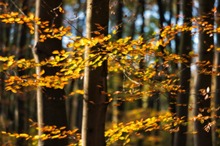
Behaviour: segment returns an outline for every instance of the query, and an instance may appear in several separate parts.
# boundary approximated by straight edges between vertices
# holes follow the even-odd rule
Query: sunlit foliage
[[[16,138],[22,138],[28,141],[32,141],[32,143],[36,143],[38,139],[46,140],[49,139],[57,139],[55,138],[62,139],[67,137],[71,137],[69,138],[74,139],[75,143],[78,143],[80,139],[80,135],[81,134],[77,133],[78,129],[72,130],[66,130],[66,127],[62,127],[58,128],[55,126],[43,126],[41,130],[42,130],[44,134],[40,135],[42,136],[36,135],[31,135],[27,133],[13,133],[2,131],[1,133],[2,135]],[[37,126],[37,123],[33,122],[30,118],[30,127],[36,130],[39,130]]]
[[[33,14],[24,15],[17,12],[10,12],[0,15],[0,22],[5,23],[18,24],[20,25],[25,23],[28,26],[30,34],[34,34],[34,23],[39,24],[40,41],[44,41],[48,38],[55,38],[62,39],[63,36],[68,36],[70,41],[65,48],[69,48],[61,51],[54,51],[51,57],[39,63],[35,63],[33,59],[18,59],[14,56],[0,56],[0,72],[4,73],[6,77],[5,81],[5,90],[16,94],[20,93],[22,88],[28,91],[33,90],[38,86],[58,89],[62,89],[67,85],[69,80],[74,79],[83,78],[84,74],[83,72],[85,65],[89,63],[90,66],[94,68],[101,66],[104,60],[108,60],[108,73],[118,72],[122,72],[125,77],[123,91],[114,91],[107,93],[102,93],[109,95],[109,103],[112,102],[114,95],[124,95],[118,100],[127,101],[133,101],[139,99],[144,95],[151,96],[156,92],[163,94],[168,92],[175,95],[181,92],[185,92],[178,84],[178,72],[170,74],[169,69],[171,63],[178,64],[187,62],[187,58],[193,58],[198,56],[193,52],[182,55],[172,53],[166,48],[178,33],[187,32],[192,32],[193,35],[200,31],[203,31],[210,35],[220,32],[220,28],[215,28],[206,22],[201,18],[194,18],[191,20],[192,26],[188,27],[188,24],[165,26],[161,34],[156,34],[147,40],[140,36],[136,40],[129,37],[122,38],[115,41],[112,35],[104,36],[98,32],[93,32],[99,36],[89,39],[87,38],[72,36],[70,26],[66,27],[54,28],[49,26],[48,22],[42,22],[39,18],[35,18]],[[130,142],[130,135],[148,131],[158,130],[158,129],[170,132],[177,132],[179,124],[183,124],[182,117],[177,117],[167,112],[166,114],[130,122],[125,124],[123,123],[115,124],[112,128],[107,130],[105,134],[107,140],[107,144],[110,145],[119,140],[123,141],[124,145]],[[48,139],[70,137],[75,136],[76,142],[78,142],[80,138],[76,130],[66,132],[65,127],[58,128],[54,126],[45,126],[42,129],[44,133],[41,138],[36,135],[32,135],[25,133],[11,133],[3,131],[2,134],[17,138],[24,138],[27,140]],[[36,74],[31,74],[19,76],[12,71],[16,70],[21,71],[30,70],[34,70],[36,66],[60,67],[60,71],[53,76],[49,75],[38,78]],[[195,62],[196,66],[202,68],[199,73],[220,75],[219,73],[210,71],[208,73],[206,69],[214,66],[206,61],[202,62]],[[98,46],[98,51],[90,52],[89,58],[85,59],[83,56],[85,47],[93,47]],[[203,122],[211,117],[203,117],[199,115],[193,119]],[[81,90],[72,91],[68,96],[85,93]],[[216,48],[212,45],[206,51],[212,51]],[[140,63],[144,61],[145,67],[140,69]],[[208,89],[201,89],[201,93],[206,94]],[[139,86],[146,86],[144,91],[140,90]],[[163,51],[158,48],[162,46],[165,48]],[[205,129],[211,129],[208,124]],[[44,35],[41,34],[40,30],[44,31]],[[41,76],[45,73],[42,69]],[[8,5],[1,2],[0,5]],[[63,14],[63,9],[59,9]],[[32,124],[35,128],[37,129],[36,125]],[[115,30],[113,34],[117,32]]]

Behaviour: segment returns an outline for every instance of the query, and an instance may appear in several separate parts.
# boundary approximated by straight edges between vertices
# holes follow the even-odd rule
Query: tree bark
[[[18,108],[18,133],[22,133],[27,132],[27,120],[28,122],[27,113],[27,107],[26,109],[27,100],[26,93],[23,92],[23,93],[17,96]],[[27,29],[28,31],[26,24],[22,24],[24,25],[21,25],[20,37],[18,38],[19,42],[18,55],[18,59],[26,58],[25,57],[25,47],[27,43]],[[26,146],[28,144],[25,138],[19,138],[18,140],[17,138],[16,145],[19,146]],[[28,12],[28,0],[24,0],[22,6],[22,7],[24,14],[27,14]],[[20,76],[25,75],[25,71],[19,71],[18,69],[18,75]],[[22,88],[21,90],[23,90]]]
[[[177,117],[183,117],[184,122],[187,122],[188,118],[188,107],[190,92],[190,86],[191,70],[190,72],[191,58],[187,55],[189,55],[190,51],[192,51],[192,41],[191,32],[189,31],[187,32],[183,32],[181,35],[180,53],[180,55],[186,59],[187,61],[188,62],[181,63],[180,66],[180,83],[181,89],[185,91],[186,92],[180,93],[179,94],[177,101]],[[174,146],[186,146],[187,142],[187,133],[186,135],[187,129],[187,125],[180,125],[179,130],[176,134],[175,132],[174,142]],[[183,5],[182,10],[183,8],[184,23],[189,24],[191,24],[190,23],[192,16],[192,0],[184,0],[182,1]]]
[[[65,126],[67,129],[67,121],[65,103],[64,95],[65,95],[64,89],[58,89],[42,87],[43,107],[43,119],[44,125],[50,126],[54,126],[54,124],[57,128]],[[42,0],[40,4],[40,17],[41,21],[48,21],[49,23],[49,27],[52,28],[58,28],[61,26],[62,22],[62,16],[60,12],[58,11],[58,7],[62,6],[63,1],[61,0],[46,1]],[[36,47],[37,48],[36,52],[40,61],[45,61],[43,60],[48,59],[52,56],[53,56],[52,52],[55,50],[61,51],[62,49],[62,43],[60,39],[54,38],[48,38],[43,42],[38,42],[38,43]],[[64,146],[68,144],[68,140],[69,139],[66,138],[62,139],[49,139],[44,141],[44,145],[47,146]],[[50,75],[55,75],[58,71],[59,73],[60,68],[56,67],[53,67],[43,66],[40,68],[46,72],[41,76],[44,77]],[[44,33],[43,31],[40,32]]]
[[[211,114],[208,110],[210,109],[210,104],[211,100],[210,96],[212,75],[208,75],[203,72],[198,74],[195,87],[196,93],[196,101],[195,114],[197,117],[200,113],[204,118],[206,116],[210,118],[211,118]],[[199,57],[198,61],[201,63],[202,62],[209,62],[211,66],[212,64],[213,66],[213,50],[209,51],[206,50],[214,43],[213,38],[213,36],[211,36],[206,32],[208,31],[203,31],[201,30],[199,33]],[[195,123],[195,129],[197,132],[195,135],[195,146],[203,146],[201,145],[211,146],[212,144],[212,134],[211,129],[205,131],[205,126],[207,126],[210,121],[210,119],[209,119],[202,122],[201,122],[197,120]],[[203,18],[203,21],[213,25],[213,18],[214,18],[212,10],[214,6],[214,0],[205,1],[203,0],[199,0],[199,9],[200,17]],[[208,66],[206,68],[207,72],[212,71],[212,67]],[[200,72],[202,68],[203,67],[198,66],[198,72]],[[202,95],[201,90],[202,90],[208,93]],[[204,26],[199,27],[202,29]],[[209,89],[210,91],[207,90]]]
[[[38,136],[41,137],[42,133],[43,120],[42,107],[43,109],[42,103],[43,105],[42,101],[42,97],[41,88],[40,86],[37,86],[36,92],[36,96],[37,112],[37,116],[38,132]],[[35,22],[34,27],[34,46],[32,48],[32,52],[35,62],[38,63],[40,62],[39,57],[36,51],[36,45],[38,41],[39,35],[38,37],[39,33],[38,35],[38,29],[39,29],[37,24]],[[40,0],[36,0],[35,5],[35,17],[38,18],[39,18],[40,8]],[[37,79],[41,78],[40,77],[40,71],[41,71],[40,67],[36,67],[35,69],[36,71]],[[42,146],[43,144],[41,139],[39,137],[38,142],[38,146]]]
[[[104,132],[105,130],[105,121],[107,106],[107,79],[106,81],[107,73],[107,63],[105,60],[100,67],[94,68],[90,67],[87,62],[84,73],[84,93],[83,110],[82,133],[82,146],[102,146],[106,145],[105,142]],[[87,0],[87,13],[86,24],[87,38],[95,37],[94,31],[100,31],[101,34],[106,35],[108,34],[109,7],[109,0]],[[91,48],[87,47],[85,49],[85,60],[89,59],[89,55],[90,51],[98,50],[98,47]],[[105,29],[102,30],[97,29],[97,23]],[[100,51],[104,51],[103,47],[102,50]]]
[[[113,117],[112,115],[112,120],[114,123],[118,123],[118,122],[121,118],[122,117],[125,106],[125,102],[119,99],[123,97],[117,96],[115,96],[113,101],[112,104],[112,111]],[[124,26],[123,21],[123,5],[124,7],[123,1],[121,1],[119,0],[118,3],[116,11],[116,25],[118,28],[116,36],[115,35],[116,40],[122,38],[123,34],[123,30]],[[123,76],[124,78],[123,72],[120,71],[119,73],[114,73],[112,77],[117,79],[117,83],[116,81],[113,86],[115,86],[115,90],[118,91],[122,91],[123,89]],[[119,104],[119,106],[114,106],[117,104]],[[119,60],[121,59],[119,58],[118,58]]]

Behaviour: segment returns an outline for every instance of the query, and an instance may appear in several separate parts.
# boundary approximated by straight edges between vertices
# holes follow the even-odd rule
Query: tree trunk
[[[27,102],[26,93],[23,92],[23,93],[17,96],[18,108],[18,133],[22,133],[27,132],[27,122],[28,120],[27,115],[27,111],[26,106]],[[18,39],[19,41],[18,56],[19,54],[18,59],[26,58],[25,57],[25,49],[24,51],[27,41],[27,28],[26,24],[22,24],[24,25],[21,25],[20,38]],[[27,145],[27,141],[23,138],[19,138],[18,140],[17,138],[16,145],[19,146],[25,146]],[[28,0],[24,0],[22,6],[24,14],[27,14],[28,12]],[[18,75],[20,76],[25,75],[25,71],[19,71],[18,69]]]
[[[138,0],[138,7],[140,7],[139,12],[141,16],[142,22],[143,20],[141,27],[140,35],[142,35],[144,39],[144,34],[145,34],[144,32],[145,24],[145,19],[144,15],[145,9],[145,0]],[[139,69],[142,71],[144,71],[145,67],[145,60],[146,59],[142,58],[139,64]],[[139,100],[138,98],[137,104],[138,108],[142,108],[143,106],[143,98],[142,96]],[[144,90],[143,89],[143,85],[140,85],[140,91]]]
[[[195,114],[197,117],[200,113],[204,118],[206,116],[210,118],[211,114],[208,110],[210,109],[210,105],[211,97],[210,99],[211,83],[212,75],[208,75],[203,72],[198,74],[196,82],[196,88],[195,86],[196,92],[196,101]],[[206,50],[214,43],[213,41],[213,37],[208,34],[207,35],[207,31],[200,31],[199,34],[199,62],[209,62],[211,66],[212,64],[213,66],[213,50],[209,51]],[[204,130],[205,126],[207,126],[210,121],[210,119],[209,119],[202,122],[201,122],[197,120],[195,123],[195,129],[197,132],[195,135],[195,146],[203,146],[201,145],[208,146],[212,146],[212,134],[211,129],[207,129],[207,131]],[[214,16],[213,15],[212,10],[214,6],[214,0],[205,1],[203,0],[199,0],[199,9],[200,17],[203,18],[203,21],[213,25],[213,20]],[[206,68],[207,72],[212,71],[212,67],[208,66]],[[203,67],[198,66],[198,72],[200,72],[202,68]],[[205,91],[205,94],[201,92],[201,90]]]
[[[124,111],[125,106],[125,102],[119,99],[122,98],[120,95],[119,96],[115,96],[113,101],[112,104],[112,111],[113,117],[112,115],[112,120],[114,123],[118,123],[122,116]],[[123,30],[124,26],[123,21],[123,5],[124,7],[123,1],[118,1],[118,3],[116,11],[116,25],[118,28],[116,36],[116,40],[122,38],[123,34]],[[113,79],[115,79],[116,77],[117,82],[114,82],[113,87],[114,85],[116,91],[118,91],[122,92],[123,88],[123,78],[124,76],[122,71],[118,72],[120,73],[114,73],[113,75]],[[114,106],[118,104],[120,106]]]
[[[183,32],[181,38],[180,51],[180,55],[184,57],[185,55],[187,60],[186,64],[185,62],[180,64],[180,82],[181,90],[182,88],[185,92],[179,94],[177,101],[177,117],[183,117],[184,122],[187,122],[188,118],[188,107],[190,92],[190,83],[191,73],[190,68],[191,62],[191,58],[188,57],[189,54],[192,49],[192,47],[191,32],[189,31],[187,32]],[[187,129],[187,125],[180,125],[179,130],[176,134],[175,132],[174,142],[174,146],[186,146],[187,142],[187,133],[186,135]],[[192,16],[192,0],[183,0],[182,3],[183,3],[183,7],[184,23],[189,24]]]
[[[41,137],[42,133],[43,120],[42,107],[43,109],[42,104],[43,104],[42,102],[42,98],[41,87],[39,86],[37,86],[36,93],[36,97],[37,111],[37,115],[38,131],[38,136]],[[39,57],[36,51],[37,48],[35,48],[38,41],[38,29],[39,29],[37,24],[35,22],[34,27],[34,31],[35,29],[34,36],[34,46],[32,48],[32,52],[35,62],[37,63],[41,62],[39,60]],[[40,8],[40,0],[36,0],[35,5],[35,17],[38,18],[39,18]],[[36,71],[37,79],[40,78],[40,67],[36,67]],[[41,139],[38,139],[38,146],[42,146],[43,144]]]
[[[54,125],[58,128],[63,126],[67,127],[67,119],[66,114],[65,101],[64,97],[65,93],[63,89],[58,89],[42,87],[43,107],[43,121],[44,125],[50,126],[54,126]],[[63,1],[61,0],[46,1],[42,0],[40,4],[40,17],[41,21],[48,21],[49,23],[49,27],[52,28],[58,28],[61,26],[62,22],[62,16],[60,12],[59,12],[57,8],[62,5]],[[40,61],[45,61],[43,60],[48,59],[52,56],[53,56],[52,52],[55,50],[61,51],[62,49],[62,43],[60,39],[54,38],[48,38],[43,42],[38,42],[38,43],[36,47],[37,48],[36,52]],[[69,139],[65,138],[63,139],[49,139],[44,141],[44,145],[47,146],[63,146],[67,145]],[[43,66],[40,68],[46,72],[41,76],[44,77],[50,75],[55,75],[58,71],[59,73],[60,68],[56,67],[53,67]],[[43,31],[40,32],[44,33]]]
[[[106,145],[105,142],[104,132],[105,130],[105,121],[107,106],[107,79],[106,81],[107,73],[107,63],[108,62],[104,61],[101,66],[94,69],[87,64],[86,65],[84,73],[84,92],[83,111],[82,134],[82,146],[102,146]],[[87,38],[95,37],[94,31],[100,31],[101,34],[106,35],[108,34],[109,7],[109,0],[87,0],[87,13],[86,24]],[[92,49],[93,51],[99,49],[96,47],[92,48],[86,47],[85,52],[85,59],[87,60],[89,57],[89,53]],[[103,30],[96,29],[98,24],[104,28]],[[100,51],[105,51],[104,49]]]
[[[145,24],[145,19],[144,15],[145,11],[145,3],[147,3],[147,0],[140,0],[138,1],[140,8],[140,10],[141,18],[143,22],[142,22],[140,34],[144,37],[144,36],[145,32],[144,34],[145,30],[144,32]]]

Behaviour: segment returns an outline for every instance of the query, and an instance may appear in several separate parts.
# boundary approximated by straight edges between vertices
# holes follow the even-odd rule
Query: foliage
[[[82,37],[76,37],[71,34],[71,28],[63,26],[59,28],[49,27],[48,22],[42,22],[39,18],[35,18],[33,14],[24,15],[17,12],[10,12],[0,15],[0,22],[8,24],[16,24],[20,25],[25,24],[28,26],[30,34],[34,34],[34,23],[36,23],[45,34],[40,34],[39,38],[42,42],[49,38],[55,38],[62,39],[63,36],[67,36],[70,41],[67,45],[67,49],[60,51],[54,51],[51,57],[39,63],[35,63],[33,59],[17,59],[16,56],[0,56],[0,72],[6,76],[5,83],[5,90],[17,94],[23,92],[21,89],[25,88],[26,91],[34,90],[38,86],[50,88],[61,89],[68,85],[69,81],[80,78],[84,76],[83,72],[85,65],[88,61],[91,67],[94,68],[101,66],[104,60],[108,60],[108,73],[113,73],[122,72],[125,77],[123,91],[114,91],[107,93],[109,97],[109,103],[112,102],[115,95],[123,95],[116,100],[131,101],[139,99],[144,95],[149,97],[156,93],[170,93],[174,95],[184,92],[178,84],[178,72],[170,73],[169,68],[172,64],[188,63],[186,58],[193,58],[198,56],[193,51],[188,54],[180,55],[169,51],[168,46],[173,39],[180,33],[187,32],[192,32],[193,35],[200,31],[203,31],[210,35],[220,32],[220,28],[214,28],[202,19],[207,16],[194,18],[191,20],[192,26],[188,27],[188,24],[177,25],[172,25],[164,27],[161,34],[156,34],[146,40],[140,36],[136,39],[132,39],[132,37],[127,37],[116,40],[113,39],[114,33],[105,37],[98,32],[93,32],[99,36],[90,39]],[[176,117],[170,113],[160,115],[145,119],[123,123],[115,124],[112,128],[107,130],[105,134],[107,140],[107,144],[110,145],[119,140],[123,141],[124,145],[130,142],[130,135],[159,129],[170,132],[176,132],[181,124],[185,124],[182,119],[184,117]],[[43,140],[51,138],[61,138],[75,135],[77,143],[80,138],[76,130],[70,131],[65,131],[65,127],[58,128],[53,126],[45,126],[42,130],[46,133],[41,137]],[[48,75],[38,78],[36,74],[17,75],[14,71],[23,71],[32,70],[37,66],[60,67],[60,71],[53,75]],[[219,75],[218,72],[207,71],[206,69],[214,66],[207,61],[194,63],[202,69],[199,73],[213,75]],[[37,135],[30,135],[26,133],[11,133],[3,131],[2,134],[18,138],[24,138],[27,140],[38,140]],[[98,46],[100,50],[91,52],[88,59],[83,59],[84,47],[93,47]],[[76,94],[83,94],[83,90],[74,90],[67,97]],[[202,115],[198,115],[199,118],[195,118],[195,120],[205,121],[211,117],[202,117]],[[144,60],[145,67],[140,69],[140,63]],[[216,48],[212,45],[206,51],[212,51]],[[147,86],[143,92],[140,88],[142,86]],[[63,9],[59,7],[60,12],[64,13]],[[162,46],[164,50],[158,49]],[[41,75],[45,74],[43,69]],[[34,123],[30,126],[36,126]],[[218,47],[216,50],[219,51]]]
[[[68,137],[74,139],[75,143],[79,142],[80,138],[80,134],[76,131],[78,131],[78,129],[70,130],[66,130],[66,127],[62,127],[58,128],[55,126],[45,126],[47,125],[43,126],[41,130],[42,130],[44,134],[42,134],[39,138],[39,135],[35,135],[26,133],[12,133],[4,131],[1,132],[2,135],[8,136],[13,138],[14,136],[17,139],[24,139],[28,141],[31,141],[32,144],[36,143],[38,139],[46,140],[49,139],[62,139]],[[30,118],[30,127],[34,129],[35,129],[36,132],[38,130],[37,123],[33,122]]]
[[[113,125],[112,129],[108,129],[105,134],[105,135],[107,139],[107,145],[110,145],[116,142],[117,141],[123,141],[123,145],[125,145],[130,142],[130,135],[135,134],[135,135],[139,135],[142,132],[147,132],[159,129],[162,130],[164,130],[172,133],[178,131],[178,126],[181,124],[183,124],[183,120],[180,119],[182,118],[176,118],[178,117],[173,118],[173,115],[170,113],[165,113],[167,114],[157,116],[155,117],[133,121],[130,122],[125,124],[123,123],[121,123]]]

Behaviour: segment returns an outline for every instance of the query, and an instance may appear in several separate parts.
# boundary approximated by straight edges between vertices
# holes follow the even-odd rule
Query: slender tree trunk
[[[171,25],[173,17],[173,0],[169,0],[169,5],[168,3],[169,9],[169,14],[170,12],[169,16],[168,25]]]
[[[177,16],[175,22],[177,24],[178,24],[180,13],[180,6],[181,8],[180,1],[182,0],[176,0],[176,14],[175,15]],[[175,51],[178,55],[179,51],[179,48],[180,36],[177,34],[175,38]]]
[[[27,120],[28,122],[27,114],[27,110],[25,106],[27,103],[26,93],[24,91],[22,94],[18,95],[17,99],[18,105],[18,133],[22,133],[27,132]],[[26,24],[22,24],[24,25],[21,25],[20,37],[18,38],[19,42],[18,55],[18,59],[25,58],[25,51],[24,51],[27,41],[27,28]],[[27,145],[27,141],[23,138],[18,138],[17,141],[16,145],[19,146],[25,146]],[[26,15],[28,12],[28,0],[24,0],[22,5],[23,11]],[[23,71],[18,71],[18,75],[21,76],[25,74],[25,72]]]
[[[115,96],[115,100],[113,100],[112,107],[113,105],[112,111],[113,109],[113,115],[112,120],[114,123],[118,123],[118,122],[121,118],[122,117],[125,105],[126,104],[118,99],[123,98],[119,96]],[[123,20],[123,1],[118,0],[118,3],[116,11],[116,25],[118,28],[116,36],[116,40],[122,38],[123,32],[123,25],[124,27]],[[114,85],[117,91],[122,91],[123,89],[123,72],[121,72],[113,74],[114,77],[112,78],[116,77],[117,81],[116,83],[115,81]],[[114,106],[117,104],[119,104],[119,106]]]
[[[123,32],[123,1],[118,0],[118,3],[116,13],[117,18],[116,19],[116,24],[118,27],[118,32],[116,37],[118,37],[115,39],[119,39],[122,38]]]
[[[144,15],[145,11],[145,3],[147,3],[147,0],[140,0],[138,1],[141,8],[140,11],[141,17],[143,22],[142,22],[140,34],[143,35],[144,38],[144,33],[145,23],[145,19]]]
[[[39,86],[37,86],[36,93],[37,112],[37,116],[38,130],[38,136],[41,137],[42,133],[43,120],[42,105],[43,107],[42,98],[41,87]],[[36,53],[36,49],[35,47],[38,41],[38,29],[39,29],[37,24],[35,22],[34,27],[35,30],[34,35],[34,47],[32,49],[32,53],[34,57],[35,62],[38,63],[40,62],[39,59],[38,55]],[[38,18],[39,18],[40,8],[40,0],[36,0],[35,5],[35,17]],[[40,67],[36,67],[36,71],[37,79],[41,78],[40,77],[40,71],[41,71]],[[41,139],[38,139],[38,146],[42,146],[43,144]]]
[[[135,38],[136,30],[137,30],[135,24],[135,23],[137,19],[138,12],[139,8],[138,6],[140,6],[136,3],[134,3],[133,8],[133,15],[131,17],[132,22],[131,23],[129,31],[131,32],[129,32],[130,36],[130,38],[131,36],[133,40]]]
[[[118,94],[120,95],[115,95],[112,104],[112,122],[114,123],[118,123],[122,120],[125,110],[126,103],[123,100],[122,94]],[[116,10],[116,25],[118,28],[117,33],[115,37],[116,40],[121,39],[123,36],[124,25],[123,20],[123,9],[124,5],[123,1],[119,0],[118,0],[118,4]],[[119,71],[118,73],[113,73],[113,80],[116,81],[112,83],[113,90],[114,89],[122,93],[123,92],[124,76],[123,71]],[[115,146],[122,145],[122,143],[121,142],[117,142],[112,145]],[[118,57],[118,60],[120,60],[120,57]]]
[[[164,32],[163,31],[165,21],[164,12],[165,12],[164,9],[164,5],[162,0],[157,0],[159,15],[160,19],[159,17],[159,23],[160,33]],[[149,97],[149,101],[152,100],[151,103],[152,105],[152,101],[153,102],[155,110],[158,112],[160,111],[160,107],[161,103],[160,102],[160,98],[157,96],[161,95],[159,93],[159,91],[156,91],[150,99]],[[162,70],[163,68],[161,64],[163,64],[164,60],[159,58],[157,59],[160,60],[156,63],[156,67],[158,71]],[[164,49],[166,49],[162,46],[159,46],[159,50],[163,53],[164,53]],[[157,137],[159,137],[159,130],[156,130],[154,134]],[[154,145],[157,146],[161,143],[157,140],[158,141],[155,141]],[[161,81],[163,77],[159,77],[157,78],[155,79]],[[160,39],[162,39],[161,35],[159,38]],[[158,124],[160,124],[159,121]],[[169,96],[168,98],[170,98]]]
[[[207,117],[211,118],[211,113],[209,112],[211,99],[210,97],[211,85],[211,81],[212,77],[213,76],[204,74],[204,72],[200,72],[202,68],[203,67],[198,67],[198,74],[195,87],[196,93],[196,101],[195,114],[197,117],[200,113],[203,117]],[[213,40],[213,36],[207,35],[207,31],[200,31],[199,34],[199,62],[206,62],[211,64],[209,65],[213,65],[213,50],[209,51],[206,50],[214,43]],[[197,132],[195,135],[195,146],[203,146],[201,145],[208,146],[212,146],[212,134],[211,129],[206,129],[205,131],[204,127],[209,125],[210,119],[209,119],[202,122],[197,120],[195,123],[195,129]],[[213,24],[214,14],[213,16],[212,10],[214,6],[214,0],[205,1],[203,0],[199,0],[199,11],[200,15],[204,22],[208,22],[208,24]],[[207,73],[208,71],[212,72],[212,67],[208,66],[206,67]]]
[[[145,10],[145,0],[140,0],[138,1],[140,9],[139,12],[141,15],[142,21],[144,22],[142,22],[140,34],[144,37],[145,20],[144,14]],[[144,71],[145,67],[145,62],[144,58],[142,59],[141,60],[139,64],[139,69],[142,71]],[[137,102],[137,104],[138,108],[142,108],[143,106],[143,97],[141,97]],[[140,91],[144,90],[143,89],[143,85],[140,85]]]
[[[163,5],[162,0],[157,0],[158,5],[159,9],[159,13],[160,19],[159,20],[160,28],[163,29],[164,24],[165,20],[164,13],[164,9]]]
[[[188,56],[190,51],[192,50],[192,42],[191,33],[190,31],[188,32],[183,32],[181,38],[180,51],[180,55],[184,57],[185,55],[186,57],[187,62],[183,63],[180,64],[180,82],[181,90],[182,88],[185,92],[179,94],[177,101],[177,116],[183,118],[184,122],[187,122],[188,118],[188,107],[190,92],[190,84],[191,72],[190,70],[191,58]],[[187,133],[186,135],[188,125],[180,125],[179,130],[175,135],[174,142],[174,146],[186,146],[187,142]],[[189,24],[190,24],[191,19],[192,15],[192,0],[183,0],[182,3],[183,3],[183,7],[184,23]]]
[[[82,134],[82,146],[102,146],[106,145],[105,142],[104,132],[105,130],[105,122],[107,106],[107,79],[106,81],[107,73],[107,63],[108,62],[104,61],[101,66],[94,69],[87,64],[86,65],[84,73],[84,92],[83,111]],[[87,13],[86,24],[87,38],[95,37],[94,31],[100,31],[101,34],[106,35],[108,34],[109,7],[109,0],[87,0]],[[89,59],[89,54],[91,50],[97,50],[97,47],[92,48],[86,47],[85,52],[85,60]],[[97,23],[105,29],[102,30],[97,29]],[[104,48],[100,51],[105,51]]]
[[[5,76],[3,72],[0,71],[0,124],[1,122],[0,126],[0,130],[5,130],[6,126],[6,124],[4,120],[4,113],[5,115],[4,110],[5,109],[4,106],[5,108],[4,101],[5,101],[4,94],[4,85],[5,87],[4,80]],[[0,55],[3,56],[4,56],[4,48],[5,46],[4,37],[5,39],[4,35],[5,25],[4,23],[0,23],[0,30],[2,30],[2,33],[0,33]]]

